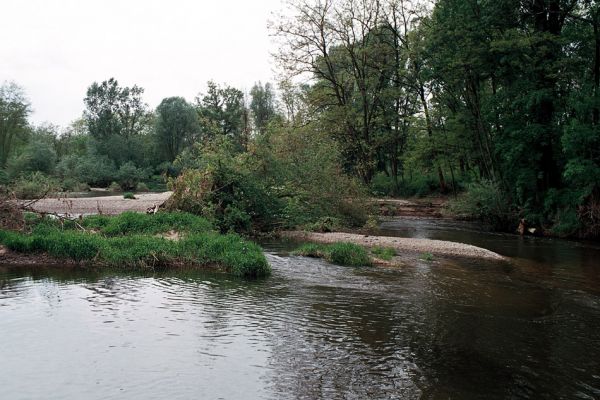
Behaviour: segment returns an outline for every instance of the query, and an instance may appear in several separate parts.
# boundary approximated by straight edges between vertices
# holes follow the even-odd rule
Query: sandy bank
[[[162,193],[158,193],[136,194],[136,200],[130,200],[124,199],[122,195],[81,198],[46,198],[39,201],[32,206],[33,209],[40,212],[45,212],[61,214],[78,215],[99,214],[114,215],[129,211],[145,212],[149,208],[163,203],[171,196],[172,192],[166,192]]]
[[[369,247],[379,246],[395,248],[400,253],[408,253],[421,255],[424,253],[430,253],[436,256],[454,256],[495,260],[504,260],[504,257],[489,250],[466,244],[444,241],[425,239],[403,238],[379,236],[370,236],[366,235],[336,232],[330,233],[321,233],[294,231],[281,232],[282,237],[299,240],[321,243],[350,242]]]

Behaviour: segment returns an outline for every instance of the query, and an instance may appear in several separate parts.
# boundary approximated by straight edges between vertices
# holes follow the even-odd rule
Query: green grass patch
[[[316,244],[312,243],[303,245],[294,252],[295,255],[318,258],[322,258],[334,264],[346,266],[369,266],[372,264],[368,252],[364,247],[351,243]]]
[[[371,253],[376,257],[383,260],[388,261],[392,260],[392,259],[396,254],[396,252],[394,248],[388,247],[375,247],[371,249]]]
[[[225,270],[236,276],[249,277],[258,277],[270,275],[270,267],[260,247],[234,234],[222,235],[213,231],[211,225],[202,218],[183,213],[160,213],[153,215],[126,213],[116,217],[92,216],[83,219],[78,223],[91,230],[86,232],[78,230],[74,222],[67,222],[62,225],[58,222],[39,218],[29,233],[0,230],[0,243],[15,252],[28,253],[45,253],[60,259],[71,260],[91,266],[111,267],[129,271],[192,266],[212,267]],[[184,234],[179,241],[167,240],[154,234],[173,230]]]
[[[181,212],[175,212],[151,214],[145,214],[133,212],[126,212],[116,216],[109,216],[97,215],[85,217],[80,223],[84,228],[93,229],[107,236],[114,236],[134,234],[148,234],[152,235],[174,231],[184,234],[192,234],[213,231],[213,227],[211,223],[203,218],[192,214]]]
[[[428,252],[427,253],[423,253],[420,258],[421,260],[430,262],[435,260],[435,258],[433,254]]]
[[[123,194],[123,198],[126,199],[134,200],[136,199],[135,195],[131,192],[126,192]]]

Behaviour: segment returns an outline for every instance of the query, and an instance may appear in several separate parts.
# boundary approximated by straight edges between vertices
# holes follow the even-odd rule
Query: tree
[[[5,82],[0,87],[0,168],[6,167],[7,162],[13,150],[16,140],[21,137],[26,133],[28,124],[28,117],[31,111],[29,102],[25,96],[23,89],[14,83],[10,82]]]
[[[163,150],[168,161],[173,161],[185,146],[194,142],[197,138],[200,130],[198,116],[194,107],[181,97],[170,97],[162,100],[156,111],[156,128],[157,142]]]
[[[347,167],[360,176],[365,183],[369,183],[376,169],[376,141],[378,117],[383,97],[389,82],[390,64],[394,51],[384,39],[379,25],[384,14],[379,0],[320,1],[316,0],[298,0],[291,3],[292,17],[283,17],[271,28],[282,43],[276,58],[290,76],[310,75],[315,82],[312,100],[317,108],[322,111],[326,122],[341,144]]]
[[[97,146],[97,151],[110,157],[119,165],[134,158],[136,150],[134,144],[136,142],[135,137],[143,133],[145,128],[148,124],[148,117],[147,106],[142,99],[143,89],[135,85],[131,88],[127,87],[120,87],[117,80],[112,78],[99,84],[95,82],[88,88],[86,97],[84,101],[86,108],[84,112],[84,118],[87,122],[90,135],[94,138]]]
[[[250,106],[255,128],[260,133],[264,133],[267,125],[272,118],[276,115],[275,94],[271,84],[267,83],[263,86],[261,82],[257,82],[252,88],[250,92],[251,99]]]
[[[244,136],[245,130],[244,116],[246,115],[246,109],[244,103],[244,95],[240,90],[227,86],[220,86],[209,80],[206,94],[199,94],[196,99],[196,105],[204,138],[210,140],[219,135],[227,137],[231,139],[241,146],[245,140]]]

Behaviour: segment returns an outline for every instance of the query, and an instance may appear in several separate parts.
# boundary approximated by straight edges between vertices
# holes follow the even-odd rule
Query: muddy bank
[[[305,241],[321,243],[349,242],[369,247],[379,246],[384,247],[391,247],[397,250],[401,255],[407,253],[420,256],[425,253],[430,253],[436,256],[448,256],[474,258],[493,260],[506,260],[503,256],[491,251],[478,247],[461,243],[436,240],[375,236],[347,233],[336,232],[330,233],[322,233],[295,231],[287,231],[280,233],[281,237]]]
[[[78,264],[71,260],[66,260],[60,259],[41,253],[20,253],[9,250],[4,246],[0,245],[0,265],[29,266],[36,266],[40,265],[52,267],[58,267],[75,266]]]
[[[36,211],[41,212],[74,215],[72,216],[95,214],[116,215],[128,211],[145,212],[148,208],[161,205],[171,196],[172,192],[165,192],[163,193],[156,193],[136,194],[136,200],[130,200],[124,199],[122,195],[94,197],[80,198],[48,198],[42,199],[31,206]]]

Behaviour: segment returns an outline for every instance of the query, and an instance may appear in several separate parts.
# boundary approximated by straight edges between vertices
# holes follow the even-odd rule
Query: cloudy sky
[[[0,52],[2,59],[0,66],[0,81],[11,80],[24,87],[34,109],[32,118],[35,123],[48,122],[64,126],[81,115],[86,88],[93,82],[115,77],[122,85],[130,86],[136,84],[145,88],[145,101],[154,108],[163,97],[178,95],[191,100],[204,88],[209,78],[248,91],[255,81],[274,80],[273,64],[269,55],[275,48],[268,35],[267,22],[282,6],[281,0],[12,0],[0,0],[3,17],[0,26]]]

